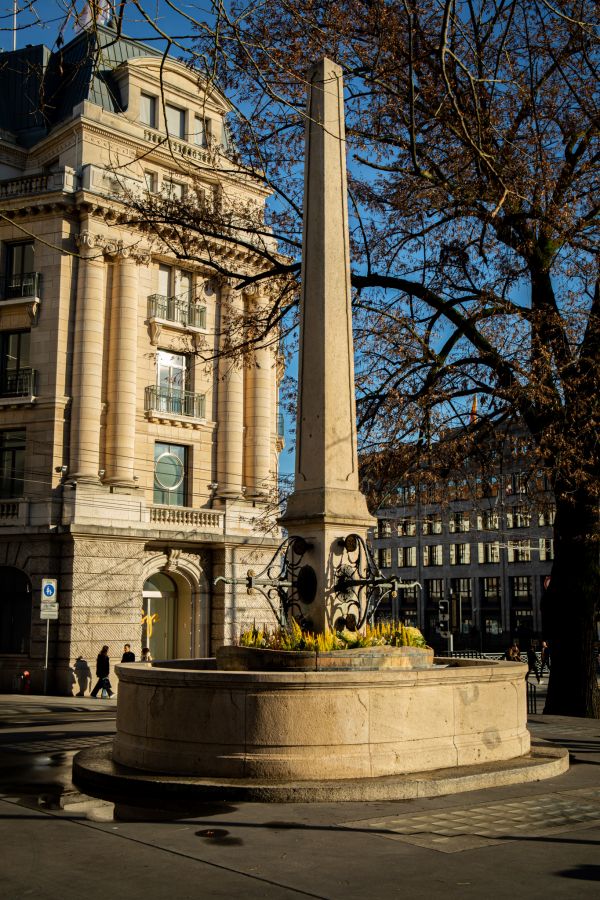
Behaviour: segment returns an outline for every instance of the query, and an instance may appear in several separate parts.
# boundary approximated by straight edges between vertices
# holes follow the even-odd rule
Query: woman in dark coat
[[[99,690],[104,686],[108,692],[109,697],[113,697],[113,693],[109,679],[110,665],[108,653],[109,647],[105,644],[98,655],[96,665],[96,675],[98,680],[92,691],[90,696],[95,698]]]

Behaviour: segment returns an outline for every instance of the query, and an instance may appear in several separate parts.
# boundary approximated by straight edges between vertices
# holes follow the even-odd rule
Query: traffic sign
[[[40,620],[55,620],[59,618],[59,604],[52,602],[50,603],[42,603],[40,609]]]
[[[45,578],[42,581],[41,597],[42,603],[47,602],[55,603],[58,601],[57,586],[57,579]]]

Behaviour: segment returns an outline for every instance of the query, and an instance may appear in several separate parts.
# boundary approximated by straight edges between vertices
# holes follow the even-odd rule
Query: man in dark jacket
[[[121,661],[123,663],[135,662],[135,654],[131,651],[130,644],[124,644],[124,650],[123,655]]]
[[[109,680],[110,665],[108,653],[109,647],[105,644],[97,657],[96,668],[96,675],[98,680],[92,691],[90,696],[95,698],[99,690],[103,687],[108,691],[109,698],[113,696],[113,692]]]

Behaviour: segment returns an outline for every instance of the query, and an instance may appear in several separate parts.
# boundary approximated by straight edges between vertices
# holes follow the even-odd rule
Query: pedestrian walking
[[[528,667],[527,678],[532,671],[539,683],[540,681],[540,677],[537,666],[537,655],[535,650],[531,646],[526,650],[527,656]]]
[[[92,675],[89,665],[86,659],[80,655],[77,658],[74,664],[74,674],[80,691],[75,695],[82,698],[91,685]]]
[[[150,653],[150,649],[148,647],[144,647],[142,650],[141,661],[144,662],[150,663],[152,662],[152,658]]]
[[[135,662],[135,654],[131,650],[130,644],[124,644],[124,651],[122,656],[121,663]]]
[[[113,697],[113,693],[109,679],[110,667],[110,663],[108,653],[109,649],[108,645],[104,645],[101,651],[98,655],[96,665],[96,675],[98,680],[91,693],[90,697],[95,698],[99,690],[103,688],[107,690],[109,697]]]
[[[543,640],[541,647],[541,659],[540,674],[540,678],[543,677],[544,670],[545,666],[550,673],[550,652],[549,647],[547,642]]]

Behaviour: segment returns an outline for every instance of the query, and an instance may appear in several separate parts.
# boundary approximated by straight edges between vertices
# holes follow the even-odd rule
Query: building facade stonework
[[[282,446],[277,405],[280,364],[274,343],[259,346],[246,362],[219,354],[230,317],[241,317],[269,300],[255,290],[241,291],[205,264],[175,258],[166,235],[130,224],[128,197],[179,199],[193,194],[208,203],[224,197],[260,208],[267,198],[254,182],[227,161],[225,117],[231,106],[214,88],[202,88],[195,73],[136,42],[101,27],[81,34],[56,54],[37,46],[1,55],[0,84],[7,101],[0,125],[0,410],[0,690],[14,690],[23,671],[30,671],[32,691],[42,689],[47,623],[40,619],[42,578],[57,579],[59,618],[49,624],[48,690],[70,693],[73,661],[82,655],[92,666],[103,643],[109,645],[112,664],[120,660],[123,644],[130,643],[137,656],[146,644],[154,657],[206,657],[248,622],[269,620],[270,609],[233,583],[213,587],[215,576],[238,577],[268,561],[279,541],[268,512],[277,485],[277,459]],[[211,250],[215,261],[228,250],[215,242]],[[240,261],[248,273],[256,263],[250,254]],[[98,61],[93,71],[83,63],[93,55]]]
[[[483,472],[474,461],[467,459],[461,472],[453,472],[443,484],[420,481],[418,472],[401,483],[376,513],[378,523],[370,538],[380,570],[410,584],[380,606],[378,617],[398,619],[420,628],[436,650],[448,650],[448,641],[440,624],[440,603],[448,610],[454,650],[495,652],[507,649],[513,639],[519,640],[524,650],[532,640],[539,642],[543,637],[541,603],[551,572],[554,555],[554,501],[544,475],[532,468],[528,438],[521,428],[513,427],[490,451],[491,460]]]

